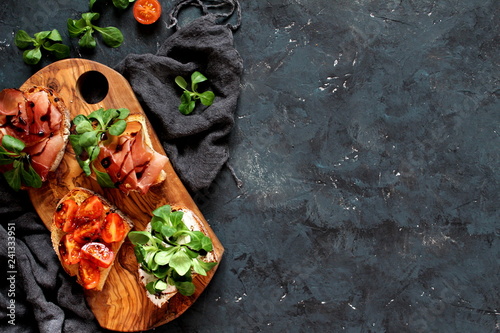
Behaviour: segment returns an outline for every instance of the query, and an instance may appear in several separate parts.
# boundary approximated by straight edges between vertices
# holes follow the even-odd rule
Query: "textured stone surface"
[[[159,328],[154,332],[486,332],[496,332],[499,328],[499,174],[499,82],[500,2],[493,0],[395,1],[369,0],[271,0],[242,2],[243,24],[235,34],[235,45],[245,61],[245,70],[235,127],[230,138],[233,174],[226,167],[209,190],[193,195],[227,250],[213,282],[193,307],[175,321]],[[33,32],[55,28],[65,31],[65,20],[87,9],[85,1],[51,1],[8,1],[0,9],[0,89],[19,86],[40,67],[30,67],[22,63],[21,53],[13,44],[13,34],[18,28]],[[150,28],[141,27],[130,20],[131,11],[121,12],[101,3],[103,25],[117,25],[125,31],[126,43],[116,50],[100,44],[94,52],[78,51],[76,39],[72,39],[72,56],[93,59],[112,67],[128,53],[156,52],[159,44],[171,33],[164,21]],[[171,8],[172,2],[163,1],[164,9]],[[47,57],[41,67],[53,61]]]

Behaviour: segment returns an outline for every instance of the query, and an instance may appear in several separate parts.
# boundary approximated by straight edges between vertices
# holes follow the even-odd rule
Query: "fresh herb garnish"
[[[69,57],[70,50],[68,46],[63,44],[61,36],[57,29],[50,31],[42,31],[34,34],[32,38],[26,31],[22,30],[17,31],[15,38],[15,45],[21,49],[26,49],[23,53],[23,59],[26,64],[33,65],[38,63],[42,57],[42,48],[54,55],[58,59]]]
[[[92,21],[96,20],[100,17],[100,13],[89,12],[82,14],[82,18],[78,20],[68,19],[67,23],[68,31],[71,38],[80,37],[79,46],[83,48],[95,48],[97,43],[95,38],[93,35],[95,31],[100,33],[103,41],[107,46],[115,48],[120,46],[124,40],[122,32],[118,28],[110,26],[111,27],[102,27],[92,24]]]
[[[129,5],[131,3],[135,1],[136,0],[112,0],[114,6],[120,9],[126,9]]]
[[[4,135],[0,147],[0,165],[8,165],[12,164],[12,169],[4,172],[4,176],[7,182],[14,190],[18,191],[22,185],[35,188],[39,188],[42,186],[42,182],[41,178],[32,167],[30,161],[30,156],[25,152],[23,152],[25,145],[22,141],[9,135]]]
[[[191,74],[191,91],[188,90],[188,84],[184,78],[178,75],[175,79],[176,84],[184,90],[183,94],[181,96],[181,103],[179,106],[179,110],[181,113],[186,115],[191,113],[194,109],[196,105],[196,100],[200,100],[203,105],[208,106],[212,104],[215,97],[214,93],[211,91],[206,91],[202,93],[197,93],[198,84],[207,80],[207,79],[204,75],[197,71]]]
[[[103,187],[115,187],[108,173],[98,171],[91,163],[99,157],[100,148],[98,144],[111,136],[117,136],[122,134],[126,128],[127,124],[125,120],[130,112],[128,109],[106,109],[100,108],[87,116],[80,114],[73,119],[74,130],[69,139],[75,153],[77,161],[84,172],[88,176],[94,171],[96,175],[98,183]]]
[[[130,231],[128,236],[133,245],[136,257],[143,270],[157,278],[147,284],[146,288],[151,295],[167,289],[169,285],[175,286],[182,295],[189,296],[194,293],[195,287],[192,281],[192,272],[205,276],[209,270],[216,266],[217,262],[205,262],[200,258],[208,252],[212,251],[213,247],[211,239],[200,231],[192,231],[183,223],[183,211],[172,211],[171,205],[165,205],[156,209],[151,220],[151,232],[145,231]]]
[[[135,1],[136,0],[112,0],[113,5],[117,8],[121,9],[125,9],[128,8],[129,4]],[[91,11],[94,4],[97,0],[90,0],[89,3],[89,7]]]

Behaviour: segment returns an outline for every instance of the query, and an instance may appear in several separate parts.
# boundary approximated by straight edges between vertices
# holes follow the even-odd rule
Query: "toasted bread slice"
[[[33,86],[24,91],[13,88],[5,89],[0,92],[0,140],[5,135],[10,135],[22,141],[25,145],[24,152],[30,156],[30,162],[36,173],[40,176],[42,181],[46,180],[49,172],[56,171],[64,155],[66,146],[69,140],[70,130],[70,114],[61,97],[52,89],[41,86]],[[1,173],[10,170],[13,166],[5,165],[0,168]],[[24,184],[21,188],[25,189]]]
[[[79,205],[85,201],[88,197],[96,196],[100,199],[104,207],[103,217],[110,213],[116,213],[123,219],[126,228],[124,236],[122,240],[108,244],[106,244],[114,254],[115,258],[128,233],[133,227],[132,221],[104,198],[90,190],[84,188],[76,187],[69,192],[61,199],[56,207],[60,207],[62,203],[69,199],[72,199]],[[65,271],[71,276],[76,276],[78,283],[84,286],[81,276],[79,274],[79,263],[72,264],[68,264],[64,261],[60,250],[61,246],[61,240],[67,233],[57,226],[55,222],[55,212],[51,228],[51,236],[53,247]],[[95,287],[90,289],[98,291],[102,289],[106,281],[108,275],[113,266],[114,261],[109,267],[105,268],[98,267],[100,274],[99,281]]]
[[[70,133],[71,120],[69,111],[64,102],[62,98],[52,89],[46,87],[40,86],[33,86],[24,93],[28,100],[30,96],[37,92],[42,91],[46,92],[47,94],[51,105],[54,105],[61,114],[62,117],[61,122],[61,126],[59,130],[62,136],[65,148],[68,142]],[[58,153],[49,170],[50,171],[55,171],[58,167],[65,153],[65,149],[61,149]]]
[[[194,212],[186,208],[173,206],[171,211],[183,211],[183,216],[182,220],[187,227],[192,231],[201,231],[208,237],[208,233],[204,225]],[[154,305],[160,308],[168,302],[173,297],[178,293],[177,288],[174,286],[169,285],[168,288],[157,294],[150,294],[146,288],[145,291],[148,298]],[[144,288],[150,282],[156,279],[153,275],[145,271],[139,266],[138,270],[139,274],[139,279]],[[214,250],[201,257],[201,259],[206,262],[213,262],[217,261]],[[146,227],[146,231],[151,232],[151,222]]]
[[[144,132],[144,140],[147,146],[151,148],[154,151],[153,145],[151,139],[146,122],[145,116],[144,116],[140,114],[133,114],[133,115],[128,116],[127,121],[136,121],[140,123],[141,123],[143,132]],[[164,169],[162,169],[159,175],[154,181],[151,186],[153,186],[162,183],[166,178],[166,173]],[[168,158],[167,156],[167,160],[168,162]]]
[[[133,191],[146,194],[150,187],[162,183],[166,178],[166,174],[164,167],[169,159],[163,153],[159,153],[154,149],[148,129],[146,118],[141,114],[132,114],[127,117],[127,126],[123,134],[117,137],[112,137],[106,141],[100,143],[101,149],[101,153],[94,165],[98,171],[107,172],[120,190],[126,194]],[[147,150],[151,156],[151,160],[134,160],[134,152],[123,154],[126,149],[140,150],[138,156],[142,159],[141,151]],[[133,144],[129,145],[123,145],[125,137],[129,137]],[[102,163],[106,158],[110,165],[104,168]],[[118,153],[112,150],[119,146],[120,149]],[[93,171],[91,177],[96,180],[96,175]],[[141,137],[143,142],[137,142]],[[129,159],[125,162],[123,158]],[[141,169],[140,173],[136,169]],[[134,171],[132,166],[136,168]]]

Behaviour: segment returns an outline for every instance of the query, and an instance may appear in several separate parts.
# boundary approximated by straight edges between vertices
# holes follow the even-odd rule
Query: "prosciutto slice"
[[[32,166],[44,181],[50,171],[57,167],[59,157],[64,149],[66,144],[64,118],[61,108],[64,108],[58,98],[54,96],[50,89],[39,87],[35,87],[25,92],[13,88],[5,89],[0,92],[0,140],[6,135],[10,135],[19,139],[25,143],[25,147],[24,151],[30,155]]]
[[[134,162],[131,156],[131,141],[129,137],[117,137],[118,143],[107,146],[101,146],[100,153],[98,158],[101,164],[106,170],[106,171],[110,176],[112,180],[118,188],[125,192],[136,188],[137,178],[134,169]]]
[[[5,89],[0,92],[0,113],[4,116],[14,116],[18,114],[19,108],[19,104],[24,102],[24,96],[22,91],[12,88],[8,88],[10,89]]]
[[[131,121],[127,123],[127,127],[122,135],[115,137],[110,141],[102,143],[98,159],[100,164],[107,172],[117,187],[122,191],[126,193],[130,191],[137,191],[144,194],[148,192],[150,187],[154,184],[160,175],[168,159],[167,157],[153,150],[146,142],[145,134],[141,123],[137,121]]]
[[[53,161],[55,161],[58,155],[61,151],[61,147],[64,147],[65,143],[63,137],[58,135],[52,137],[48,137],[36,144],[24,149],[31,157],[31,163],[36,172],[41,176],[42,180],[46,179],[47,176],[52,166]]]

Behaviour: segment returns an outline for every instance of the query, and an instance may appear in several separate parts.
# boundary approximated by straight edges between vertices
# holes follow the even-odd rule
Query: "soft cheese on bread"
[[[151,271],[151,266],[147,267],[149,263],[156,261],[158,264],[157,256],[161,255],[163,261],[167,253],[180,245],[188,245],[186,251],[191,253],[191,260],[195,261],[199,260],[206,264],[205,269],[197,272],[197,268],[190,268],[186,273],[185,279],[191,283],[194,276],[199,273],[205,275],[208,270],[215,266],[217,262],[208,233],[203,224],[193,211],[185,208],[164,206],[171,210],[171,212],[181,212],[183,226],[179,228],[177,222],[174,222],[173,228],[178,230],[174,234],[181,234],[183,229],[192,232],[200,232],[204,235],[197,240],[205,239],[211,245],[205,246],[210,250],[208,251],[198,248],[197,249],[189,248],[195,233],[186,233],[178,238],[172,243],[164,237],[161,241],[160,233],[164,233],[164,231],[158,232],[153,232],[153,228],[162,229],[158,225],[152,226],[166,215],[157,212],[153,212],[154,216],[152,220],[146,227],[145,232],[151,236],[148,242],[138,245],[137,239],[131,238],[132,242],[136,247],[136,255],[142,251],[137,251],[137,247],[144,246],[149,248],[153,245],[152,236],[156,238],[154,243],[163,243],[159,247],[158,251],[146,254],[145,258],[139,259],[138,273],[140,282],[144,285],[146,294],[149,300],[158,307],[162,307],[173,297],[178,293],[186,294],[186,291],[179,291],[175,283],[171,279],[176,273],[169,277],[167,273],[167,277],[159,278],[160,272],[168,272],[174,268],[173,260],[174,254],[170,253],[171,261],[158,266],[162,267],[155,272]],[[157,282],[161,282],[162,287],[159,289],[154,286]],[[141,235],[141,231],[134,231],[130,234],[136,233]],[[192,284],[192,289],[189,293],[194,292],[194,284]],[[177,216],[172,219],[177,220]]]

